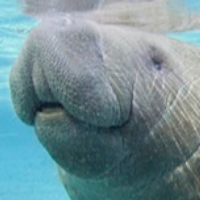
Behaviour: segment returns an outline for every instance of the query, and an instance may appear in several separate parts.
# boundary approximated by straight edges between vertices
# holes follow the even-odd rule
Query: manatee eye
[[[163,67],[165,62],[165,52],[160,48],[156,46],[152,45],[150,45],[150,56],[152,63],[154,69],[158,71],[162,70]]]
[[[162,61],[154,58],[152,59],[153,61],[153,65],[156,70],[159,71],[162,69]]]

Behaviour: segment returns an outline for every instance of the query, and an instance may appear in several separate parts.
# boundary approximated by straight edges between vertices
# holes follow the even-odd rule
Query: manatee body
[[[45,15],[50,15],[59,12],[67,13],[76,12],[82,12],[94,10],[104,7],[108,5],[111,5],[115,3],[129,3],[148,2],[152,2],[152,0],[42,0],[38,1],[32,0],[18,0],[18,2],[19,2],[23,12],[29,15],[37,17],[41,17]],[[153,0],[153,2],[167,2],[170,0]]]
[[[169,31],[181,31],[190,30],[196,28],[200,29],[200,16],[199,12],[192,13],[190,9],[187,5],[187,1],[181,0],[42,0],[38,1],[32,0],[18,0],[21,2],[21,6],[24,13],[35,17],[41,19],[48,18],[53,16],[57,18],[56,14],[67,14],[79,16],[81,19],[84,18],[104,24],[112,24],[130,26],[147,31],[156,32],[160,32],[165,33]]]
[[[63,183],[72,200],[194,200],[200,200],[200,98],[199,83],[200,69],[198,65],[200,61],[200,48],[171,39],[159,34],[147,32],[135,27],[114,23],[100,22],[98,18],[92,19],[90,14],[82,18],[78,15],[60,15],[48,17],[32,30],[11,72],[10,79],[11,94],[16,113],[26,123],[34,126],[38,138],[58,165],[59,173]]]
[[[34,16],[41,17],[47,14],[50,14],[58,12],[73,12],[77,11],[79,12],[91,10],[96,9],[94,8],[98,7],[100,0],[42,0],[38,1],[32,0],[19,0],[21,6],[24,13]]]

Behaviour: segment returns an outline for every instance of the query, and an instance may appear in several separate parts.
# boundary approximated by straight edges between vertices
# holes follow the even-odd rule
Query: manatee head
[[[99,182],[103,184],[108,196],[116,193],[115,188],[120,188],[119,197],[115,196],[116,200],[124,198],[124,200],[140,199],[144,200],[151,199],[161,199],[168,200],[181,198],[185,200],[184,191],[190,183],[182,181],[184,177],[190,176],[184,170],[185,164],[196,155],[199,143],[199,124],[197,120],[200,114],[198,104],[194,92],[196,85],[190,87],[191,81],[185,74],[185,65],[193,67],[191,62],[182,63],[187,54],[180,53],[180,43],[160,35],[142,32],[132,28],[108,25],[100,25],[89,20],[72,18],[65,16],[55,18],[45,20],[32,30],[16,63],[11,72],[10,80],[11,92],[16,113],[26,123],[34,126],[39,140],[56,162],[69,177],[73,176],[83,181],[92,183],[90,186]],[[80,192],[85,199],[100,199],[101,194],[95,188],[93,193],[89,195]],[[66,178],[66,186],[70,191],[71,186],[76,188],[76,181]],[[71,193],[72,199],[79,199],[79,192]],[[178,167],[182,168],[183,174],[176,171]],[[180,183],[180,187],[176,189],[176,183]],[[196,160],[192,166],[197,167]]]

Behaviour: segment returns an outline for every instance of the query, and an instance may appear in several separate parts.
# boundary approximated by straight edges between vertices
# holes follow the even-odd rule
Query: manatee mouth
[[[68,117],[69,115],[69,114],[66,110],[62,105],[63,104],[52,102],[43,102],[45,103],[41,103],[41,104],[37,110],[35,114],[34,123],[35,125],[36,119],[36,118],[40,117],[38,118],[43,121],[47,121],[49,120],[53,122],[55,120],[61,119],[65,119],[67,115]]]
[[[98,126],[94,126],[90,124],[80,120],[77,116],[70,113],[62,104],[58,103],[51,103],[43,102],[37,109],[35,116],[34,125],[35,131],[37,136],[39,140],[49,153],[56,163],[68,172],[84,178],[102,178],[106,174],[116,170],[118,160],[123,160],[125,156],[129,153],[129,150],[124,150],[125,143],[122,142],[121,135],[120,131],[116,130],[117,129],[103,128]]]
[[[42,103],[40,107],[39,107],[37,112],[42,113],[47,115],[55,113],[61,110],[64,110],[63,106],[59,103],[53,103],[45,102],[47,103]]]

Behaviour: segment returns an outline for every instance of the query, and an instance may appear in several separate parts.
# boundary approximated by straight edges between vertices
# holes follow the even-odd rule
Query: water
[[[68,198],[60,182],[57,174],[55,165],[44,149],[39,143],[36,138],[32,128],[25,125],[18,119],[14,112],[11,104],[8,81],[9,79],[9,73],[15,59],[19,52],[30,29],[38,23],[30,18],[21,14],[18,6],[14,0],[5,1],[1,0],[0,5],[0,200],[21,200],[25,199],[32,200],[36,200],[40,199],[45,200],[63,200]],[[170,36],[196,45],[200,45],[200,30],[195,30],[183,33],[170,34]],[[200,1],[196,0],[193,1],[189,0],[185,0],[191,10],[195,10],[200,7]]]
[[[5,1],[1,0],[0,3],[0,200],[21,200],[25,199],[32,200],[58,200],[56,199],[62,200],[67,199],[66,194],[59,180],[55,165],[49,156],[43,148],[38,142],[32,128],[25,125],[18,119],[14,112],[11,104],[8,81],[9,77],[9,73],[15,59],[20,50],[29,31],[37,22],[21,14],[17,5],[14,0]]]

